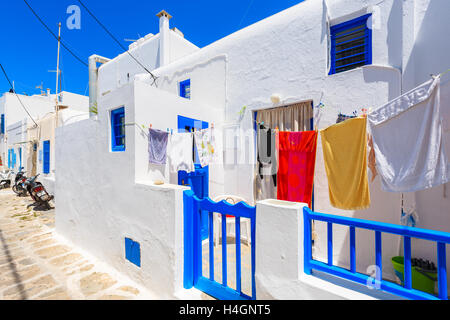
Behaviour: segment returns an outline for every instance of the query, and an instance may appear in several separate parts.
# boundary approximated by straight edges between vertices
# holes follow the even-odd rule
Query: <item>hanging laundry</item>
[[[356,118],[356,116],[354,115],[347,115],[340,113],[339,113],[336,123],[336,124],[346,121],[346,120]]]
[[[371,182],[373,182],[378,174],[376,166],[376,161],[375,152],[373,144],[373,139],[371,135],[370,135],[368,139],[368,145],[370,149],[368,160],[368,166],[371,171],[372,175],[371,176]]]
[[[335,207],[346,210],[361,210],[370,207],[370,196],[368,184],[367,163],[367,149],[366,118],[354,118],[332,126],[322,131],[321,132],[322,143],[326,173],[328,178],[330,203]]]
[[[258,125],[257,130],[257,163],[255,185],[255,196],[256,200],[273,199],[277,199],[277,159],[276,136],[276,131],[266,127],[263,125]]]
[[[316,156],[317,140],[318,136],[317,131],[305,131],[303,132],[279,132],[279,162],[278,179],[277,196],[279,200],[307,203],[310,208],[312,208],[312,197],[314,178]]]
[[[194,132],[195,143],[197,150],[200,163],[202,168],[208,166],[213,158],[215,151],[215,147],[211,138],[212,134],[210,129],[205,129]]]
[[[175,133],[170,136],[168,147],[168,153],[170,168],[171,172],[185,171],[188,173],[195,171],[193,159],[193,133]]]
[[[149,162],[153,164],[166,164],[168,139],[169,133],[167,132],[150,128],[149,131]]]
[[[389,192],[413,192],[444,184],[450,180],[450,176],[447,159],[445,154],[440,112],[440,78],[436,77],[390,102],[368,115],[368,118],[372,133],[375,151],[378,172],[382,179],[382,189]]]

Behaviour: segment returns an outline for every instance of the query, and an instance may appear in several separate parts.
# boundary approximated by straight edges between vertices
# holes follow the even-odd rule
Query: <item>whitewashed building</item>
[[[57,125],[55,119],[55,95],[50,93],[30,96],[18,94],[20,102],[16,94],[8,92],[1,97],[0,104],[0,111],[3,131],[0,135],[0,155],[3,165],[18,173],[20,167],[30,175],[40,174],[43,182],[49,190],[53,193],[55,163],[54,154],[54,130],[56,125],[62,126],[69,123],[87,118],[89,108],[88,97],[68,92],[60,92],[59,97],[59,121]],[[25,110],[20,101],[25,105]]]
[[[177,130],[187,123],[213,124],[218,130],[218,148],[224,160],[210,165],[204,185],[210,198],[225,195],[236,195],[254,205],[255,135],[255,112],[300,103],[325,104],[321,117],[312,120],[322,129],[334,124],[339,113],[350,114],[363,108],[374,109],[407,92],[450,67],[449,44],[442,39],[450,32],[450,24],[446,18],[450,12],[450,2],[443,0],[368,0],[362,1],[340,0],[307,0],[295,6],[250,26],[200,49],[185,39],[180,32],[169,27],[170,16],[165,12],[159,13],[160,29],[158,35],[150,35],[131,45],[129,51],[154,75],[149,75],[126,53],[111,60],[95,56],[92,61],[103,63],[98,69],[91,67],[91,104],[97,107],[98,113],[89,119],[57,130],[56,170],[57,230],[60,234],[104,260],[122,272],[159,293],[163,297],[171,297],[182,288],[183,252],[183,186],[179,186],[179,176],[164,166],[148,164],[148,127]],[[382,191],[379,176],[370,185],[371,207],[365,210],[345,211],[331,207],[321,144],[319,139],[315,176],[314,199],[315,211],[349,217],[396,224],[400,224],[401,194]],[[261,296],[273,298],[305,298],[356,297],[321,285],[304,296],[291,286],[302,276],[302,265],[297,265],[298,274],[274,272],[270,276],[258,273],[269,269],[261,265],[257,268],[265,252],[257,250],[256,274]],[[450,199],[445,185],[404,196],[415,205],[419,220],[416,227],[450,232]],[[352,27],[354,23],[364,24],[364,49],[349,56],[336,56],[332,39],[336,25]],[[357,235],[356,271],[366,274],[374,262],[374,238],[368,230],[360,230]],[[349,268],[349,234],[347,228],[334,227],[334,265]],[[399,236],[383,235],[383,278],[396,280],[390,259],[399,253]],[[117,152],[112,144],[111,113],[122,111],[125,118],[125,147]],[[317,223],[313,257],[324,262],[327,257],[327,223]],[[258,220],[258,242],[267,234],[277,234],[299,240],[298,235],[281,222],[262,227]],[[142,263],[138,268],[125,258],[124,238],[131,238],[140,244]],[[413,255],[436,261],[436,254],[432,243],[413,239]],[[444,119],[449,119],[450,93],[449,72],[441,82],[441,103]],[[288,263],[300,264],[302,253],[294,251],[292,260],[273,255],[272,268]],[[274,202],[271,206],[273,215],[283,211],[286,204]],[[276,282],[290,286],[290,295],[276,290]],[[257,216],[264,217],[264,205],[257,204]],[[156,180],[165,181],[163,186],[154,186]],[[304,250],[298,241],[292,248]],[[446,151],[450,155],[450,146],[447,139]],[[306,287],[313,288],[316,284],[309,283]]]

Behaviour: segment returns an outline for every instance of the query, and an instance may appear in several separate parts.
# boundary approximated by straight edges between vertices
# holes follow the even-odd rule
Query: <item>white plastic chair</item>
[[[214,216],[214,246],[217,247],[219,243],[220,236],[222,229],[222,214],[218,213],[214,213],[213,218]],[[242,198],[237,196],[229,195],[224,195],[216,197],[212,201],[219,202],[223,200],[233,205],[242,202],[247,202]],[[246,225],[246,236],[245,238],[247,245],[251,245],[251,235],[250,230],[251,226],[250,223],[250,219],[241,218],[241,226],[244,222]],[[232,231],[236,229],[234,227],[235,225],[235,217],[226,217],[227,235]],[[243,228],[241,228],[241,237],[242,235]],[[232,227],[228,227],[229,224]]]

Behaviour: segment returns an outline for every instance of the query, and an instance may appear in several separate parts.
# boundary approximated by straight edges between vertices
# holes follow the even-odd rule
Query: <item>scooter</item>
[[[41,206],[43,206],[48,210],[52,209],[49,203],[50,201],[54,199],[54,195],[49,195],[45,188],[40,182],[35,182],[36,178],[40,175],[37,175],[37,176],[31,179],[27,186],[28,191],[30,195],[33,199],[36,202]]]
[[[19,171],[16,175],[15,179],[15,183],[12,189],[18,196],[22,196],[26,195],[27,191],[24,187],[23,183],[24,184],[26,182],[27,178],[24,171]]]
[[[11,185],[11,178],[13,173],[14,172],[9,170],[5,170],[1,172],[0,173],[0,190],[3,189],[9,188]]]

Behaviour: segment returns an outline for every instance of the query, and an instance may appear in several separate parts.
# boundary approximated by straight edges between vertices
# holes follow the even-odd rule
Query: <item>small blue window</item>
[[[141,267],[141,265],[140,244],[128,238],[125,238],[125,253],[126,259],[134,264],[139,267]]]
[[[331,27],[331,65],[330,74],[334,74],[356,68],[365,65],[372,64],[372,32],[371,28],[368,28],[368,20],[371,14],[368,14],[363,16]]]
[[[120,107],[122,108],[116,109],[111,111],[111,127],[112,149],[113,152],[125,151],[125,107]]]
[[[5,132],[5,115],[3,114],[1,114],[0,119],[0,134],[4,134]]]
[[[187,80],[180,82],[180,96],[184,98],[189,99],[191,98],[191,88],[190,79],[187,79]]]
[[[49,174],[50,172],[50,141],[46,140],[48,141],[44,141],[43,146],[43,173],[45,174]]]

